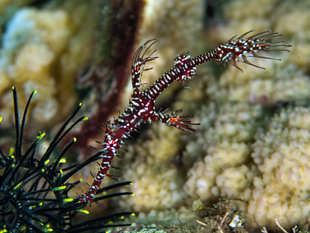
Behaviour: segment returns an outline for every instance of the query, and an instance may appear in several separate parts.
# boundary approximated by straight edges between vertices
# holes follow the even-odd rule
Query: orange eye
[[[261,47],[270,46],[270,44],[268,43],[264,43],[266,44],[260,44],[257,46]]]
[[[170,122],[176,122],[182,119],[180,118],[170,118]]]
[[[138,66],[135,66],[135,72],[139,71],[140,69],[140,65],[136,65]]]

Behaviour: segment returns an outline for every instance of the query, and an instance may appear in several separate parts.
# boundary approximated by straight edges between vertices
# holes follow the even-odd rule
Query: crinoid
[[[24,132],[27,114],[32,97],[37,92],[33,92],[30,96],[27,103],[20,124],[19,117],[16,88],[12,88],[13,93],[16,139],[15,145],[6,153],[0,149],[0,232],[81,232],[113,226],[127,226],[131,224],[120,223],[125,217],[131,215],[133,212],[123,212],[109,215],[92,220],[77,222],[73,222],[73,217],[80,213],[88,214],[88,211],[83,209],[86,204],[80,202],[79,198],[70,198],[69,191],[81,181],[70,182],[69,178],[88,164],[102,157],[100,152],[94,155],[84,162],[75,164],[66,165],[66,154],[70,147],[77,141],[74,137],[60,152],[56,154],[56,149],[65,136],[80,122],[87,119],[86,117],[81,117],[71,123],[76,116],[81,107],[81,103],[58,131],[46,150],[42,155],[38,155],[37,148],[45,133],[40,133],[28,148],[24,148],[23,141]],[[93,201],[98,201],[116,196],[133,194],[130,192],[120,192],[110,193],[110,191],[119,187],[130,184],[132,182],[122,182],[101,189],[98,191],[105,194],[98,197]]]

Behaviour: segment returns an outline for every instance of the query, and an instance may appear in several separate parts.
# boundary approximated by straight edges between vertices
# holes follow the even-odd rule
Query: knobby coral
[[[310,203],[309,196],[310,186],[309,182],[310,176],[310,108],[302,107],[289,107],[289,109],[283,110],[272,118],[266,132],[260,132],[257,136],[252,156],[259,171],[260,175],[255,177],[253,183],[254,185],[252,197],[249,201],[248,212],[253,220],[262,224],[269,224],[271,219],[276,218],[281,225],[285,226],[289,223],[295,223],[304,218],[305,223],[310,221]]]

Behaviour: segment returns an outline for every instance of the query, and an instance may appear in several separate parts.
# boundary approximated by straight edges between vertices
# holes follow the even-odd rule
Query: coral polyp
[[[69,195],[72,188],[79,184],[81,180],[74,181],[72,176],[90,163],[102,157],[97,153],[84,162],[67,165],[66,160],[66,155],[71,146],[77,141],[74,137],[59,153],[59,144],[70,131],[80,122],[87,119],[86,117],[81,117],[72,122],[83,104],[79,104],[73,113],[58,131],[47,148],[44,153],[39,155],[38,150],[39,144],[45,136],[45,133],[39,133],[30,146],[26,148],[23,143],[25,126],[28,111],[31,100],[36,92],[32,92],[27,102],[21,121],[19,116],[16,87],[12,88],[13,93],[15,124],[16,137],[15,146],[12,146],[7,153],[0,149],[0,170],[1,174],[0,181],[0,232],[83,232],[92,229],[99,229],[112,226],[126,226],[131,224],[117,223],[125,218],[124,217],[132,214],[132,212],[122,212],[87,221],[77,222],[72,219],[79,213],[88,214],[88,211],[83,209],[86,205],[80,202],[78,197],[73,198]],[[124,185],[128,185],[132,182],[123,182],[102,188],[97,192],[105,194],[96,198],[95,201],[100,202],[100,200],[122,195],[130,195],[132,192],[119,192],[111,193],[112,190]]]

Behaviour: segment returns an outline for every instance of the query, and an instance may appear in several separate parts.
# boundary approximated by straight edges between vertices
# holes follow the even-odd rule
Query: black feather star
[[[73,122],[73,120],[81,108],[81,103],[62,126],[57,133],[42,156],[38,156],[37,152],[37,148],[45,133],[39,133],[32,144],[27,148],[23,148],[23,137],[27,113],[30,103],[35,91],[31,94],[28,100],[20,124],[19,117],[17,97],[17,92],[15,86],[12,89],[13,94],[16,138],[15,146],[6,154],[0,149],[0,232],[82,232],[116,226],[127,226],[131,224],[120,223],[124,218],[134,214],[131,212],[122,212],[86,221],[76,223],[72,218],[79,213],[88,214],[88,211],[83,209],[87,204],[81,203],[78,197],[74,198],[69,196],[69,191],[81,182],[80,180],[73,182],[69,182],[69,178],[84,167],[100,158],[100,152],[90,157],[89,159],[82,163],[71,164],[66,166],[66,153],[69,149],[76,141],[75,137],[65,146],[61,152],[56,155],[55,151],[59,144],[68,133],[80,122],[88,118],[82,116]],[[94,199],[98,202],[104,199],[122,195],[131,195],[131,192],[122,192],[110,193],[108,192],[121,186],[132,184],[130,182],[122,182],[101,188],[100,192],[105,194]],[[2,119],[0,116],[0,124]]]

